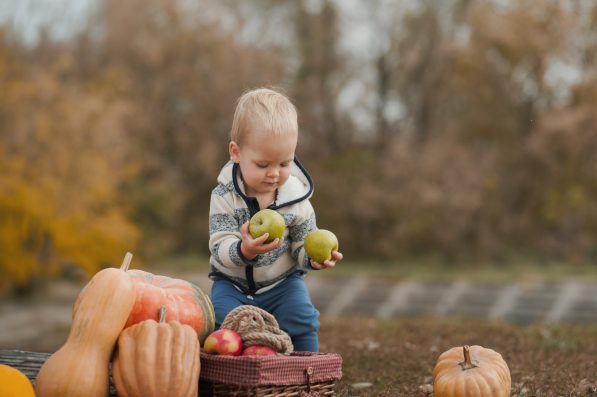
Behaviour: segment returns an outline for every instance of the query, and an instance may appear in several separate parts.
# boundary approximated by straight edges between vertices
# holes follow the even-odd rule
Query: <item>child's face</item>
[[[297,144],[297,133],[278,136],[262,133],[254,133],[249,136],[240,147],[235,141],[230,143],[229,151],[232,158],[239,164],[245,185],[246,193],[253,196],[273,193],[288,180]]]

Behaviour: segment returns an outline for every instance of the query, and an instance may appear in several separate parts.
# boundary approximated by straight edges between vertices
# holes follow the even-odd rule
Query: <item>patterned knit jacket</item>
[[[250,261],[243,256],[240,250],[241,236],[240,227],[261,209],[255,197],[246,196],[238,164],[231,161],[224,166],[218,177],[218,184],[211,193],[209,228],[210,237],[209,242],[211,271],[209,275],[212,279],[225,278],[231,281],[243,292],[249,294],[257,294],[269,290],[289,276],[295,273],[303,274],[312,269],[310,265],[310,259],[303,248],[305,236],[311,231],[316,229],[316,222],[314,210],[309,200],[313,193],[313,183],[311,177],[296,158],[292,164],[291,175],[284,185],[279,187],[276,199],[268,208],[278,211],[284,218],[286,226],[282,245],[276,249],[261,255]]]

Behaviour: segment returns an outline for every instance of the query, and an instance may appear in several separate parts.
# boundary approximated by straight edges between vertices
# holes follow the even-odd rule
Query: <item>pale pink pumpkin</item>
[[[215,315],[210,298],[197,286],[185,280],[158,275],[135,269],[127,272],[134,282],[136,295],[135,303],[127,321],[125,328],[149,319],[157,320],[160,307],[166,307],[166,322],[175,321],[191,326],[197,333],[201,342],[213,331],[215,324]]]

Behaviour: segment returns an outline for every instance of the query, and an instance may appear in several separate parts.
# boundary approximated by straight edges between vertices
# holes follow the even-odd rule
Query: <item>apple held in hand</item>
[[[276,356],[277,352],[269,346],[264,346],[255,345],[247,347],[243,350],[242,355],[245,356],[253,355],[260,356]]]
[[[228,329],[220,329],[213,332],[206,338],[203,346],[206,353],[236,356],[240,355],[243,349],[241,336],[236,331]]]
[[[263,209],[258,212],[250,219],[249,226],[249,232],[254,239],[259,237],[268,232],[269,236],[265,243],[273,242],[277,238],[282,238],[286,228],[284,218],[276,211],[269,209]]]
[[[337,251],[339,247],[338,239],[331,231],[321,229],[310,232],[304,240],[304,247],[310,258],[319,263],[322,263],[328,260],[332,259],[332,251]]]

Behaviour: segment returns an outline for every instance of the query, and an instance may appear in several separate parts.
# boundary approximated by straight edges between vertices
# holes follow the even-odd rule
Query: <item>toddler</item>
[[[209,224],[210,239],[209,243],[212,286],[212,300],[216,316],[216,328],[220,326],[227,314],[239,305],[255,305],[274,315],[282,330],[289,333],[296,351],[318,351],[319,313],[313,305],[304,282],[304,276],[310,270],[333,268],[342,258],[341,252],[334,251],[332,259],[319,264],[309,258],[303,247],[305,235],[316,229],[315,213],[309,200],[314,188],[311,177],[295,156],[298,136],[297,110],[287,97],[274,90],[262,88],[247,92],[239,98],[233,119],[229,147],[230,160],[222,169],[217,179],[218,183],[211,195]],[[249,219],[258,211],[266,208],[273,209],[282,215],[287,226],[283,238],[265,244],[268,234],[255,239],[248,232]]]

